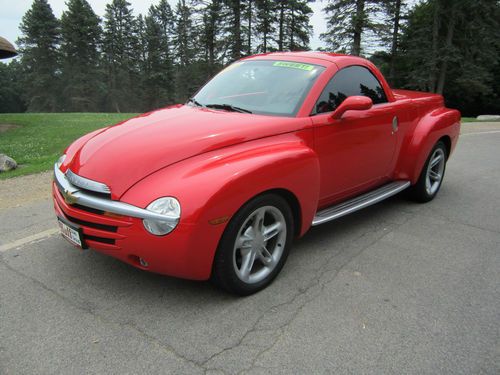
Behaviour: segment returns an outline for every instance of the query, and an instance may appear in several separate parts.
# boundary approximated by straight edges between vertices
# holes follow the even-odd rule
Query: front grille
[[[71,216],[66,213],[65,212],[65,217],[66,215],[67,219],[76,224],[89,227],[92,228],[106,231],[111,232],[117,232],[117,227],[108,225],[90,222],[82,220],[79,219]]]
[[[89,207],[83,206],[78,204],[74,204],[71,206],[80,210],[96,214],[101,215],[105,214],[104,213],[104,211],[96,209]]]
[[[109,244],[115,244],[115,239],[106,238],[94,236],[88,235],[84,235],[84,239],[87,240]]]

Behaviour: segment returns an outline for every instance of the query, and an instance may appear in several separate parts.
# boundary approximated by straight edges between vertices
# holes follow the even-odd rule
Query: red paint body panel
[[[91,133],[74,142],[66,151],[67,158],[61,167],[63,172],[69,168],[76,174],[108,185],[111,190],[111,198],[143,208],[159,197],[172,196],[178,199],[182,208],[181,219],[176,229],[166,236],[153,236],[146,231],[140,219],[128,217],[108,217],[102,213],[68,205],[53,185],[54,208],[57,214],[81,226],[90,247],[140,268],[139,257],[148,262],[147,270],[179,277],[201,280],[209,278],[215,252],[228,221],[213,226],[209,221],[225,217],[229,219],[248,201],[261,193],[272,190],[296,202],[299,213],[295,234],[303,235],[309,228],[318,209],[371,189],[391,180],[407,179],[415,183],[431,149],[439,139],[446,139],[452,151],[458,139],[460,120],[458,111],[445,108],[443,98],[438,95],[391,89],[382,75],[370,62],[356,57],[322,53],[276,53],[254,56],[244,59],[281,60],[322,65],[325,69],[315,82],[295,117],[282,117],[246,114],[179,105],[148,113],[114,126]],[[380,82],[389,101],[365,111],[347,111],[341,119],[333,120],[329,114],[310,115],[324,87],[339,70],[350,65],[360,65],[370,69]],[[399,126],[396,133],[392,127],[395,116]]]

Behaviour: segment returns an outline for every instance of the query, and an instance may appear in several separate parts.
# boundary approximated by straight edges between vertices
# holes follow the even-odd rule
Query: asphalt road
[[[55,223],[48,198],[0,207],[0,374],[125,374],[129,373],[188,374],[209,373],[296,374],[500,374],[500,124],[488,127],[468,125],[455,153],[450,160],[441,192],[433,202],[423,205],[412,203],[399,196],[345,218],[313,229],[296,244],[279,278],[268,289],[247,298],[236,298],[220,292],[208,283],[190,282],[147,273],[92,251],[79,252],[54,233]],[[0,181],[0,196],[3,188],[15,182]]]

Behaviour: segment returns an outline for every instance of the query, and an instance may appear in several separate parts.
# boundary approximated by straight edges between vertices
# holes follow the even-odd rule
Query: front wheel
[[[418,202],[424,203],[433,199],[437,194],[441,186],[443,180],[446,167],[447,149],[443,142],[439,141],[432,150],[424,166],[417,183],[411,188],[409,192],[412,199]]]
[[[234,216],[228,225],[221,239],[214,261],[212,277],[216,284],[230,292],[241,295],[248,295],[256,292],[264,288],[271,283],[283,267],[289,252],[293,238],[293,218],[291,210],[287,202],[280,196],[273,194],[266,194],[254,198],[242,207]]]

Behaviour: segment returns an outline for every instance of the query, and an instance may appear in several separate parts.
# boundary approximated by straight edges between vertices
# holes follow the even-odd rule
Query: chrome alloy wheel
[[[281,258],[285,247],[287,235],[287,227],[285,219],[280,210],[273,206],[263,206],[251,213],[240,228],[237,235],[233,250],[233,266],[236,274],[241,281],[248,284],[254,284],[263,280],[275,269]]]
[[[426,175],[425,185],[427,194],[432,196],[436,193],[440,186],[443,177],[445,165],[445,154],[442,148],[436,148],[432,155],[428,164]]]

